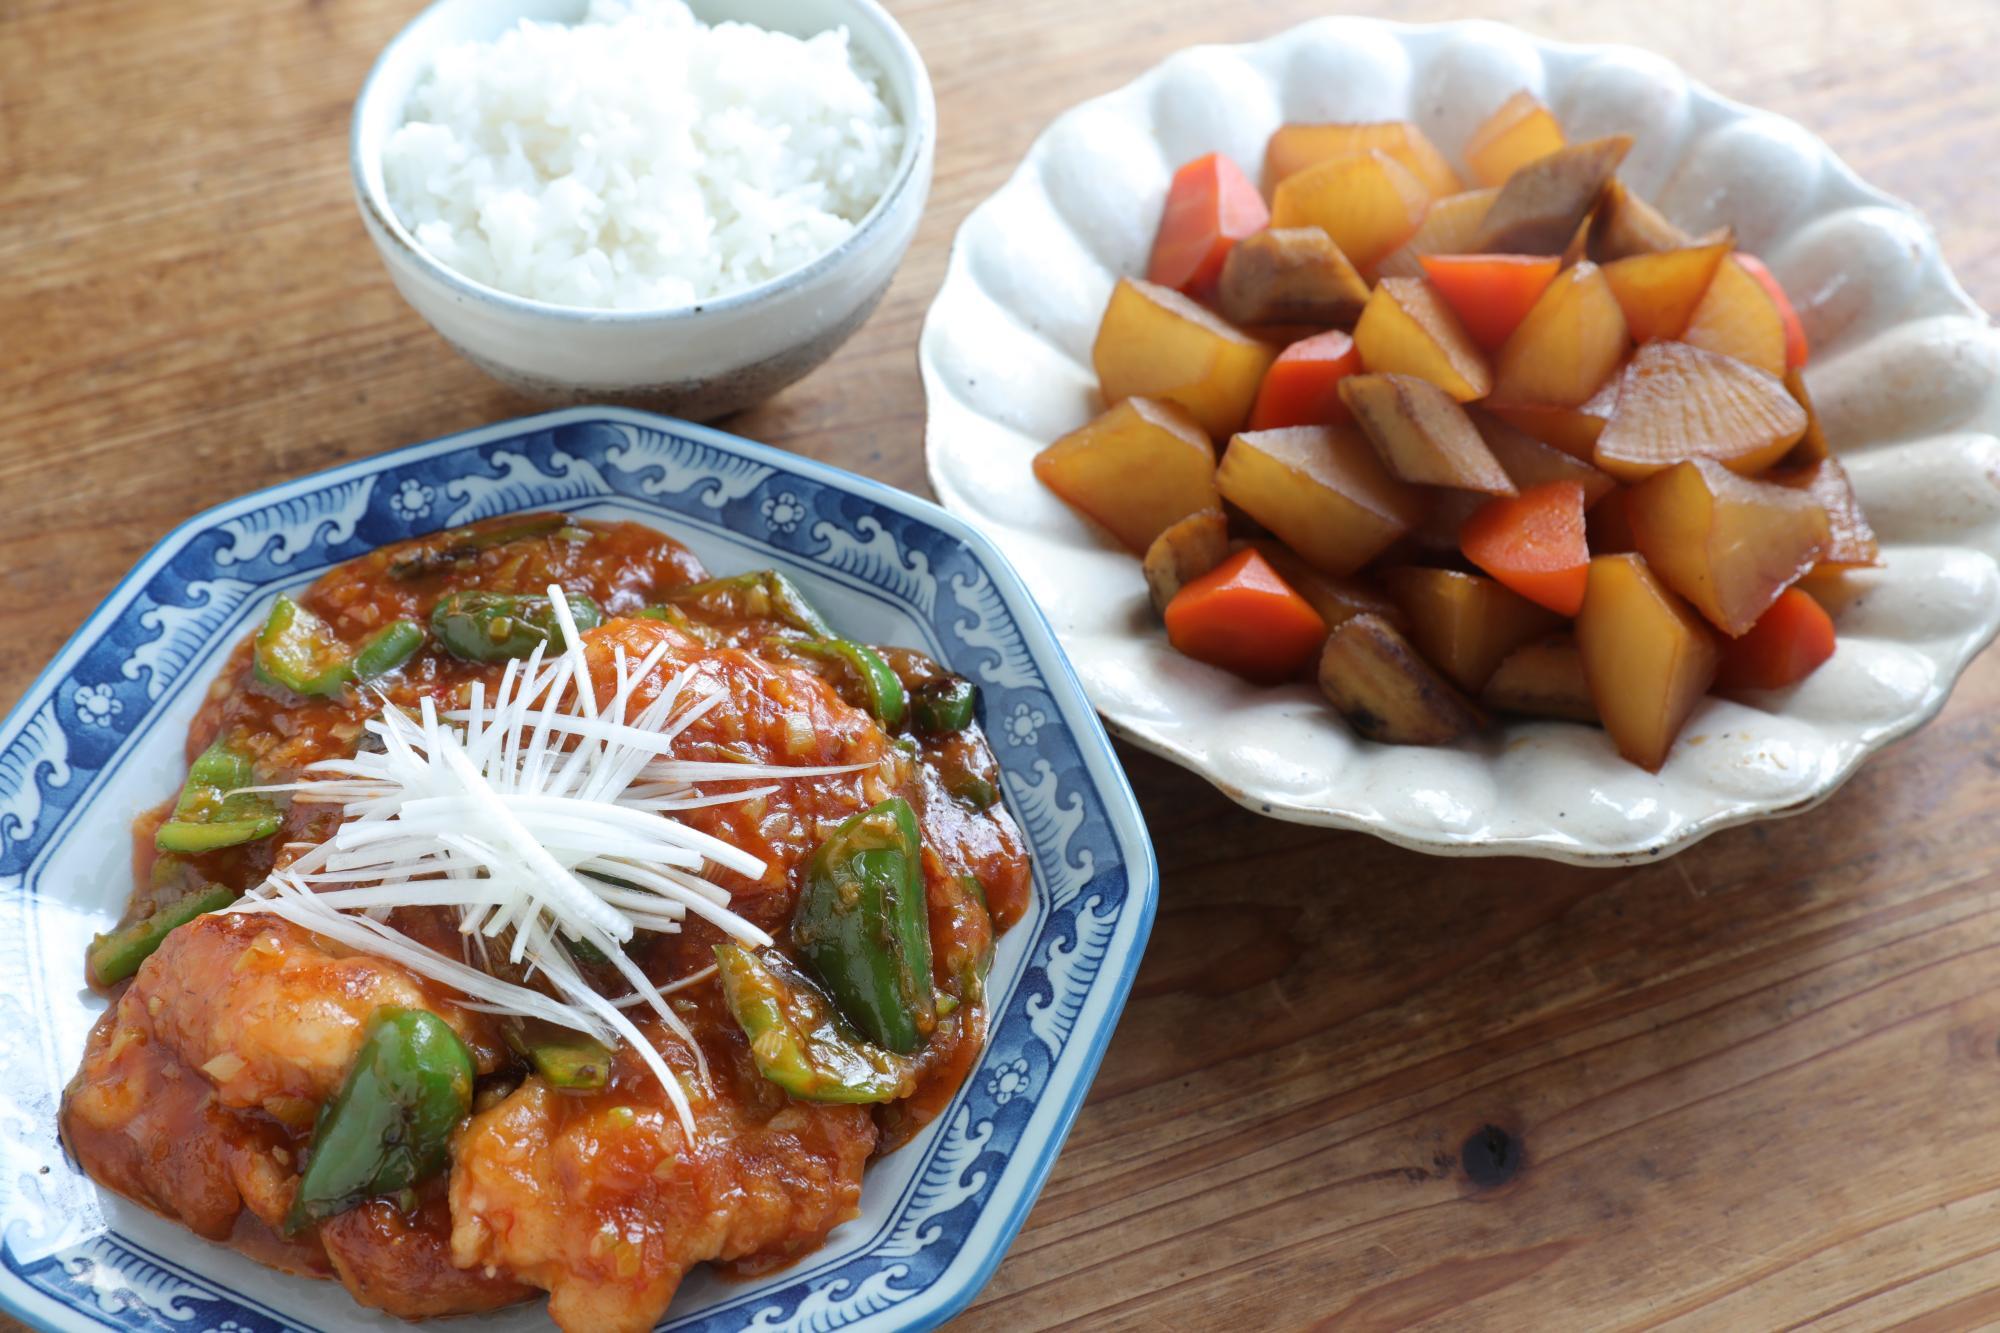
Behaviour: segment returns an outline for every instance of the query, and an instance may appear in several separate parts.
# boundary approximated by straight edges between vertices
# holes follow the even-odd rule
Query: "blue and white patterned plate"
[[[580,407],[417,445],[243,498],[183,524],[138,564],[0,724],[0,1306],[40,1327],[238,1332],[404,1326],[355,1306],[337,1286],[278,1275],[95,1187],[63,1152],[55,1133],[58,1099],[103,1001],[84,987],[83,945],[115,919],[129,890],[129,821],[180,781],[184,731],[220,661],[280,591],[302,587],[329,566],[385,543],[505,512],[544,508],[649,522],[685,541],[718,573],[772,565],[791,573],[835,622],[862,639],[918,646],[980,684],[1008,804],[1035,853],[1034,900],[1027,917],[1003,938],[991,982],[995,1019],[988,1051],[946,1112],[913,1143],[870,1166],[860,1215],[799,1264],[748,1284],[697,1273],[684,1285],[665,1327],[676,1329],[898,1329],[930,1327],[965,1305],[993,1271],[1052,1167],[1128,992],[1158,896],[1154,857],[1135,802],[1104,734],[1041,614],[996,548],[959,518],[878,483],[705,428],[628,410]],[[540,1306],[524,1306],[481,1321],[502,1330],[548,1327]]]

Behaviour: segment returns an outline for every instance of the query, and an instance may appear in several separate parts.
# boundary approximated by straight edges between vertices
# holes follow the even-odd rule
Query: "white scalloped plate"
[[[1254,45],[1186,49],[1122,89],[1072,109],[1039,138],[1014,176],[965,221],[921,338],[930,477],[943,504],[983,528],[1007,554],[1047,611],[1093,702],[1114,731],[1205,776],[1239,803],[1279,818],[1372,832],[1406,846],[1443,854],[1528,854],[1587,864],[1660,855],[1734,823],[1804,810],[1829,795],[1870,753],[1934,716],[1966,664],[2000,629],[2000,337],[1947,271],[1928,228],[1909,207],[1870,187],[1798,124],[1718,97],[1657,56],[1627,48],[1551,43],[1492,22],[1420,27],[1343,16],[1314,22]],[[1634,133],[1625,179],[1692,231],[1724,223],[1771,265],[1797,303],[1814,351],[1807,377],[1829,433],[1884,543],[1885,567],[1854,578],[1836,656],[1800,687],[1745,702],[1706,700],[1658,776],[1619,760],[1602,731],[1572,723],[1519,722],[1446,750],[1386,746],[1357,741],[1308,685],[1262,690],[1172,652],[1149,611],[1138,562],[1040,486],[1028,469],[1032,453],[1100,409],[1088,349],[1116,276],[1141,272],[1173,165],[1214,149],[1252,165],[1281,121],[1414,119],[1451,157],[1482,117],[1520,87],[1544,97],[1573,137]]]

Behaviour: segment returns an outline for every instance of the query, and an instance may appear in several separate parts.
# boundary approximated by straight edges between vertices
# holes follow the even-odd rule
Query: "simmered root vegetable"
[[[1782,377],[1787,369],[1787,335],[1784,317],[1764,285],[1744,263],[1745,256],[1732,255],[1722,263],[1679,337],[1684,343],[1750,364],[1774,377]]]
[[[1268,219],[1228,159],[1204,156],[1176,175],[1150,273],[1167,287],[1126,278],[1115,287],[1093,353],[1108,414],[1047,449],[1035,465],[1052,487],[1145,555],[1142,572],[1177,649],[1258,681],[1289,682],[1317,650],[1323,692],[1360,736],[1403,743],[1449,744],[1497,713],[1599,724],[1630,761],[1656,770],[1716,673],[1730,689],[1792,685],[1832,654],[1835,579],[1879,560],[1877,542],[1805,390],[1806,327],[1778,279],[1721,228],[1696,239],[1618,179],[1629,136],[1570,143],[1549,109],[1524,90],[1498,106],[1461,147],[1475,190],[1411,124],[1286,124],[1269,138],[1263,163]]]
[[[1490,578],[1443,569],[1404,567],[1386,571],[1385,582],[1412,625],[1412,638],[1428,659],[1465,691],[1477,693],[1503,658],[1523,643],[1561,627],[1561,617],[1517,595]]]
[[[1259,431],[1291,426],[1345,423],[1351,418],[1339,391],[1341,380],[1361,370],[1360,356],[1350,335],[1336,328],[1295,342],[1278,355],[1263,379],[1248,422],[1248,430]]]
[[[1272,203],[1272,225],[1282,228],[1312,226],[1321,227],[1354,265],[1365,269],[1398,248],[1417,231],[1431,198],[1418,178],[1386,152],[1373,150],[1359,154],[1333,158],[1285,178],[1276,188]]]
[[[1164,617],[1170,642],[1182,653],[1260,682],[1275,683],[1297,675],[1315,655],[1327,633],[1326,624],[1308,602],[1290,587],[1254,549],[1244,549],[1182,588],[1166,607]]]
[[[1498,188],[1486,188],[1448,196],[1432,203],[1418,229],[1408,240],[1375,266],[1376,276],[1423,277],[1421,258],[1427,255],[1451,255],[1469,253],[1475,247],[1479,227],[1498,192]]]
[[[1219,509],[1202,509],[1177,521],[1161,531],[1146,551],[1142,565],[1151,599],[1156,609],[1162,612],[1184,585],[1205,574],[1223,562],[1230,552],[1226,518]]]
[[[1493,672],[1479,698],[1488,709],[1525,716],[1597,723],[1598,715],[1584,674],[1581,653],[1572,634],[1557,634],[1522,646],[1508,655]]]
[[[1354,337],[1365,367],[1378,372],[1399,372],[1426,379],[1462,403],[1482,397],[1491,389],[1491,375],[1484,355],[1438,290],[1422,279],[1384,278],[1379,282],[1355,328]]]
[[[1093,361],[1107,405],[1138,394],[1179,402],[1214,440],[1225,438],[1243,425],[1276,349],[1247,335],[1179,292],[1143,281],[1124,279],[1117,285],[1093,346]]]
[[[1637,481],[1687,458],[1709,458],[1741,473],[1755,475],[1779,460],[1801,438],[1808,424],[1806,414],[1778,380],[1742,362],[1677,342],[1654,342],[1641,348],[1622,374],[1614,412],[1594,446],[1595,465],[1622,481]]]
[[[1732,637],[1745,634],[1784,589],[1808,573],[1831,540],[1827,514],[1806,492],[1740,477],[1711,460],[1692,458],[1655,475],[1626,495],[1626,511],[1637,549],[1661,580],[1700,610],[1716,627]]]
[[[1588,220],[1606,186],[1632,144],[1630,135],[1615,135],[1561,148],[1520,168],[1508,178],[1481,225],[1477,246],[1481,251],[1502,254],[1562,254]]]
[[[1225,317],[1240,326],[1277,324],[1352,325],[1369,298],[1369,286],[1324,230],[1317,227],[1267,228],[1235,244],[1221,270],[1218,304]]]
[[[1420,521],[1426,503],[1422,492],[1388,474],[1365,438],[1352,426],[1319,426],[1238,434],[1230,443],[1215,476],[1222,494],[1321,572],[1339,576],[1353,573]]]
[[[1041,451],[1033,464],[1037,476],[1056,493],[1106,527],[1134,552],[1144,552],[1162,531],[1187,515],[1220,506],[1213,448],[1197,423],[1177,404],[1146,398],[1129,398]]]
[[[1724,645],[1715,684],[1720,690],[1779,689],[1798,683],[1831,657],[1836,645],[1833,622],[1825,610],[1808,594],[1796,588],[1787,589],[1746,634]]]
[[[1589,401],[1604,385],[1627,351],[1629,336],[1623,312],[1600,268],[1586,260],[1564,271],[1547,288],[1498,353],[1491,393],[1503,402],[1575,407]]]
[[[1318,679],[1322,692],[1361,738],[1384,743],[1423,745],[1445,745],[1485,726],[1485,717],[1383,618],[1365,613],[1342,622],[1327,638],[1319,660]]]
[[[1517,488],[1493,455],[1464,409],[1449,395],[1429,381],[1402,374],[1371,374],[1346,377],[1339,388],[1345,404],[1391,474],[1406,482],[1498,495],[1513,495]]]
[[[1637,343],[1679,337],[1689,323],[1722,262],[1731,251],[1731,243],[1727,238],[1711,243],[1631,256],[1604,265],[1603,273],[1623,311],[1631,338]]]
[[[1585,601],[1576,622],[1575,634],[1591,696],[1603,724],[1620,753],[1643,768],[1658,771],[1681,728],[1714,679],[1720,654],[1715,635],[1687,605],[1666,588],[1637,554],[1599,556],[1591,562]]]
[[[1475,179],[1484,186],[1501,186],[1521,168],[1565,147],[1567,141],[1553,113],[1530,93],[1524,90],[1515,93],[1477,128],[1465,146],[1464,155]]]
[[[1459,191],[1463,186],[1443,155],[1418,127],[1402,121],[1359,124],[1286,124],[1273,133],[1267,145],[1265,163],[1266,183],[1273,188],[1288,177],[1329,160],[1380,150],[1410,172],[1432,197],[1444,197]]]
[[[1200,299],[1214,293],[1226,261],[1237,242],[1262,230],[1269,221],[1269,210],[1255,187],[1232,160],[1221,154],[1210,154],[1182,166],[1173,178],[1148,267],[1147,280]]]

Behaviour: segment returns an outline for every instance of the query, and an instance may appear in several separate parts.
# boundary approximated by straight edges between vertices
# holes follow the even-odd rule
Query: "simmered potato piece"
[[[1485,357],[1441,294],[1430,283],[1418,278],[1384,278],[1377,285],[1355,329],[1354,337],[1365,367],[1372,372],[1408,374],[1433,383],[1461,403],[1482,397],[1492,388],[1492,378]]]
[[[1846,471],[1838,461],[1829,457],[1800,467],[1772,473],[1768,480],[1778,485],[1805,493],[1822,508],[1829,522],[1829,540],[1814,570],[1828,572],[1880,564],[1878,540],[1860,505]]]
[[[1531,92],[1518,90],[1474,131],[1463,152],[1474,177],[1484,186],[1502,186],[1516,171],[1565,147],[1567,141],[1554,115]]]
[[[1277,186],[1272,203],[1272,226],[1280,228],[1321,227],[1354,265],[1366,269],[1407,241],[1415,233],[1429,204],[1429,196],[1421,182],[1396,160],[1380,150],[1337,157],[1291,175]]]
[[[1508,178],[1483,221],[1477,249],[1485,252],[1519,254],[1560,254],[1565,250],[1598,203],[1599,198],[1632,144],[1631,136],[1620,134],[1565,147],[1522,166]]]
[[[1291,587],[1310,604],[1330,628],[1356,615],[1376,614],[1401,630],[1406,622],[1400,607],[1379,587],[1363,578],[1353,577],[1343,578],[1325,574],[1308,564],[1282,543],[1268,539],[1254,539],[1245,544],[1257,550]]]
[[[1375,265],[1375,275],[1418,278],[1425,276],[1420,260],[1423,255],[1471,253],[1476,242],[1479,228],[1499,189],[1495,187],[1464,192],[1436,200],[1430,207],[1417,231],[1401,246]]]
[[[1163,530],[1191,513],[1220,507],[1213,446],[1186,410],[1166,401],[1131,397],[1043,449],[1032,463],[1036,476],[1060,497],[1107,528],[1132,551],[1143,552]]]
[[[1611,378],[1630,342],[1623,311],[1599,267],[1585,260],[1559,274],[1500,350],[1495,365],[1491,395],[1500,402],[1571,408],[1588,402]]]
[[[1323,229],[1317,227],[1268,228],[1234,244],[1223,266],[1217,304],[1226,318],[1238,325],[1284,324],[1351,327],[1369,298],[1369,286]]]
[[[1408,122],[1379,122],[1358,124],[1286,124],[1273,133],[1267,143],[1264,172],[1267,188],[1273,188],[1296,173],[1336,158],[1380,150],[1412,174],[1432,197],[1445,197],[1464,188],[1444,156],[1420,129]]]
[[[1538,717],[1597,723],[1599,715],[1590,694],[1580,651],[1572,634],[1562,633],[1526,644],[1506,656],[1489,679],[1479,698],[1486,707],[1498,711]]]
[[[1798,442],[1783,460],[1784,466],[1805,466],[1829,457],[1831,452],[1830,446],[1805,383],[1802,370],[1795,367],[1786,371],[1783,382],[1787,391],[1806,413],[1807,421],[1806,430]]]
[[[1680,336],[1681,340],[1695,346],[1749,363],[1775,377],[1782,377],[1787,369],[1786,333],[1783,315],[1765,287],[1742,265],[1738,256],[1732,255],[1723,261]]]
[[[1518,490],[1554,481],[1574,481],[1582,485],[1586,509],[1616,488],[1615,480],[1598,469],[1562,450],[1537,440],[1505,420],[1475,407],[1468,412],[1488,449]]]
[[[1649,203],[1614,177],[1608,182],[1594,214],[1589,249],[1590,258],[1606,264],[1626,257],[1688,247],[1694,242],[1687,233],[1668,220]]]
[[[1629,257],[1604,265],[1603,273],[1624,312],[1631,338],[1637,342],[1680,337],[1734,243],[1725,235],[1723,239],[1700,245]]]
[[[1351,616],[1331,631],[1320,658],[1318,677],[1322,692],[1361,738],[1384,743],[1424,745],[1447,744],[1486,725],[1484,716],[1411,647],[1392,625],[1375,614]]]
[[[1707,457],[1745,475],[1759,473],[1782,457],[1806,430],[1806,414],[1777,379],[1740,361],[1677,342],[1653,342],[1642,347],[1625,370],[1619,384],[1617,405],[1593,449],[1596,465],[1620,480],[1636,481],[1685,460]]]
[[[1444,569],[1404,567],[1384,572],[1384,581],[1411,623],[1411,636],[1425,657],[1461,688],[1476,695],[1506,654],[1528,641],[1549,633],[1562,625],[1562,617],[1517,595],[1491,578]]]
[[[1516,487],[1488,449],[1479,431],[1457,401],[1429,381],[1399,374],[1366,374],[1346,377],[1339,386],[1343,401],[1392,474],[1407,482],[1499,495],[1516,495]]]
[[[1665,761],[1680,730],[1714,679],[1720,651],[1713,631],[1657,578],[1640,555],[1599,556],[1592,561],[1584,604],[1575,625],[1575,636],[1597,713],[1621,755],[1649,770],[1657,771]]]
[[[1224,439],[1242,426],[1254,401],[1261,379],[1277,350],[1245,334],[1176,291],[1127,277],[1116,285],[1093,346],[1093,362],[1106,403],[1115,403],[1134,395],[1168,399],[1183,406],[1213,439]]]
[[[1222,494],[1314,567],[1339,577],[1353,573],[1419,521],[1427,500],[1420,490],[1395,479],[1382,467],[1368,441],[1352,426],[1308,426],[1239,434],[1230,443],[1215,476]]]
[[[1827,514],[1806,492],[1740,477],[1713,461],[1702,459],[1682,463],[1658,473],[1632,489],[1626,497],[1626,512],[1638,551],[1664,583],[1696,607],[1718,628],[1733,637],[1745,633],[1786,588],[1810,570],[1831,540]]]
[[[1142,566],[1152,603],[1162,613],[1181,587],[1218,566],[1229,553],[1228,521],[1220,508],[1199,510],[1171,524],[1161,531],[1145,552]]]

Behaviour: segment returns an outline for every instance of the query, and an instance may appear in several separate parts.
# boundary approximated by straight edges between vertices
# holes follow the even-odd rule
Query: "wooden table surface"
[[[1943,715],[1805,817],[1733,831],[1645,869],[1585,871],[1520,860],[1449,861],[1252,817],[1164,762],[1124,753],[1156,838],[1164,879],[1158,922],[1133,998],[1052,1182],[962,1329],[1109,1328],[1792,1326],[1961,1328],[2000,1319],[2000,825],[2000,668],[1976,662]],[[532,409],[457,359],[396,297],[357,224],[345,174],[347,110],[368,63],[417,0],[0,0],[0,497],[0,707],[7,706],[143,550],[195,510],[300,473]],[[1652,46],[1727,93],[1796,116],[1876,183],[1922,207],[1972,295],[2000,302],[2000,178],[1990,159],[2000,135],[2000,26],[1990,0],[1496,0],[1483,12],[1552,36]],[[731,424],[739,431],[921,491],[922,399],[912,348],[955,228],[1063,106],[1124,82],[1184,43],[1257,37],[1326,10],[1310,0],[891,0],[933,69],[943,125],[930,213],[889,298],[855,341],[809,380]],[[1350,5],[1425,20],[1472,13],[1442,0]]]

